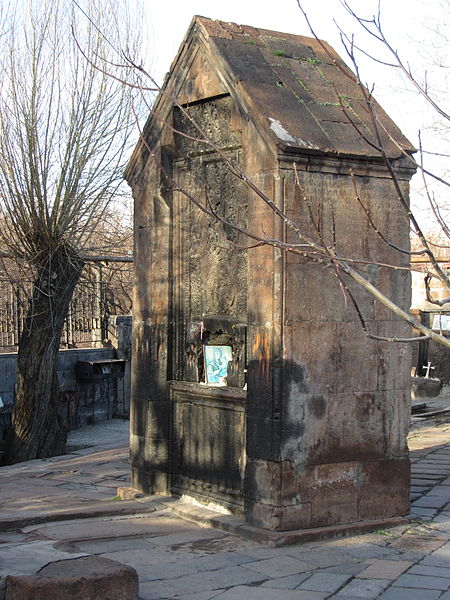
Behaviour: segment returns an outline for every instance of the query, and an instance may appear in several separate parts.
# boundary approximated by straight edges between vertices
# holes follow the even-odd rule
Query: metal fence
[[[64,326],[61,341],[61,348],[74,348],[91,347],[101,343],[107,337],[108,325],[108,308],[105,299],[105,285],[101,278],[101,270],[93,281],[85,280],[77,285]],[[16,351],[24,323],[32,287],[31,282],[21,282],[19,286],[8,280],[0,280],[0,352],[12,352]]]

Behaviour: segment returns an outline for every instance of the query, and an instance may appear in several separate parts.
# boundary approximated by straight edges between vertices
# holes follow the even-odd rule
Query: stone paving
[[[175,501],[152,497],[125,501],[116,500],[116,487],[129,485],[128,451],[126,446],[127,423],[115,422],[73,433],[69,442],[69,455],[52,459],[34,461],[0,469],[0,600],[5,577],[15,574],[30,574],[55,561],[94,555],[115,560],[135,568],[139,576],[141,599],[219,600],[323,600],[331,598],[338,600],[450,600],[450,423],[437,421],[415,422],[409,439],[413,472],[411,522],[403,526],[362,535],[275,548],[267,547],[215,529],[206,528],[179,518],[173,509]]]

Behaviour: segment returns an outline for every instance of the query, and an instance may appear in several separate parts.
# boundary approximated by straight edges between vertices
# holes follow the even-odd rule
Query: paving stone
[[[433,496],[428,494],[422,496],[418,499],[413,502],[411,512],[418,507],[423,508],[431,508],[438,509],[444,507],[448,502],[448,498],[437,495]]]
[[[177,596],[177,591],[171,588],[170,584],[166,582],[163,583],[159,582],[148,582],[139,580],[139,600],[162,600],[174,598]],[[212,590],[210,593],[213,594]],[[198,595],[200,596],[200,592]]]
[[[397,587],[393,588],[391,587],[377,598],[377,600],[434,600],[441,599],[441,592],[436,590],[427,590],[423,589],[419,590],[417,589]]]
[[[427,493],[430,495],[445,495],[450,498],[450,490],[448,485],[445,485],[439,484],[437,485],[432,487],[432,489]]]
[[[367,579],[385,579],[394,580],[414,563],[407,561],[402,561],[376,560],[364,570],[358,574],[358,578]]]
[[[355,576],[362,571],[367,567],[367,562],[364,563],[341,565],[325,568],[324,572]]]
[[[257,587],[237,586],[226,591],[214,597],[218,600],[305,600],[324,600],[329,595],[320,592],[296,590],[277,590],[264,587]]]
[[[17,545],[8,544],[0,547],[0,576],[30,574],[34,573],[49,563],[60,560],[85,556],[85,553],[71,553],[60,550],[54,547],[54,541],[36,541],[25,544]]]
[[[251,563],[246,565],[247,568],[254,570],[268,577],[280,577],[311,571],[311,566],[309,563],[285,556],[282,556]]]
[[[398,555],[397,550],[390,546],[384,546],[373,544],[368,544],[361,543],[355,547],[347,548],[346,552],[354,556],[358,560],[365,560],[379,558],[388,558]]]
[[[432,474],[427,471],[429,470],[422,471],[418,471],[414,469],[412,471],[412,481],[416,482],[419,480],[429,482],[429,485],[432,485],[445,477],[438,474]]]
[[[3,544],[21,542],[25,540],[27,536],[23,532],[17,531],[2,531],[0,534],[0,544],[1,544],[0,548],[4,547]]]
[[[217,570],[222,568],[244,564],[253,559],[234,552],[220,553],[201,557],[197,557],[190,560],[176,561],[165,563],[159,561],[156,563],[149,565],[144,552],[140,551],[134,551],[132,558],[129,552],[125,553],[114,553],[103,556],[128,564],[138,569],[140,574],[148,581],[157,580],[170,580],[198,572],[211,571]]]
[[[403,574],[392,584],[394,588],[398,586],[403,587],[446,591],[450,585],[450,581],[446,578],[411,574]]]
[[[445,534],[450,537],[450,521],[448,518],[444,521],[436,522],[435,518],[430,525],[430,526],[441,534]]]
[[[352,577],[349,575],[342,575],[325,572],[317,572],[312,575],[297,587],[297,589],[332,593],[335,592],[347,582]]]
[[[367,600],[366,598],[359,596],[349,596],[345,595],[347,596],[339,596],[340,600]],[[338,597],[337,595],[333,595],[328,598],[336,598]]]
[[[112,539],[120,537],[135,536],[139,535],[143,537],[160,536],[166,535],[175,529],[180,532],[180,536],[197,537],[206,531],[195,525],[176,518],[155,518],[146,516],[137,518],[103,519],[93,519],[56,523],[41,526],[35,530],[47,538],[61,540],[83,540],[107,538]],[[215,535],[223,535],[219,531]]]
[[[429,535],[427,536],[423,535],[405,534],[389,544],[390,548],[405,550],[416,550],[424,553],[428,553],[440,548],[446,543],[446,540],[437,535]]]
[[[450,559],[447,555],[443,555],[434,553],[424,557],[420,563],[422,565],[433,566],[447,568],[450,563]]]
[[[420,462],[420,466],[429,474],[436,476],[440,476],[441,480],[450,475],[449,461],[447,458],[446,462],[440,461],[433,461],[433,464]]]
[[[422,467],[426,466],[435,467],[433,466],[445,468],[448,464],[448,459],[444,456],[437,454],[429,454],[416,464]]]
[[[216,589],[225,588],[233,584],[237,585],[252,584],[263,581],[268,578],[257,572],[243,567],[237,566],[224,568],[217,571],[211,571],[196,573],[175,579],[170,580],[170,586],[180,594],[192,594],[199,592]]]
[[[162,546],[171,546],[196,542],[203,539],[220,539],[228,535],[216,530],[202,528],[198,528],[194,530],[177,533],[155,537],[152,540],[155,545]]]
[[[408,574],[412,574],[432,576],[448,578],[450,579],[450,562],[448,568],[442,567],[436,567],[419,564],[413,566],[409,569]]]
[[[335,548],[315,549],[308,551],[303,550],[300,545],[296,547],[296,552],[295,557],[311,565],[312,567],[321,569],[333,566],[355,562],[359,562],[360,558],[353,555],[354,554],[353,549],[346,548],[342,549]],[[291,552],[295,552],[294,548],[292,548]]]
[[[292,547],[288,546],[277,548],[262,546],[258,544],[256,547],[244,550],[246,555],[251,556],[255,559],[264,560],[262,559],[272,558],[283,555],[284,556],[295,556],[295,550],[296,546],[291,548]],[[290,551],[294,548],[293,552]]]
[[[415,507],[414,504],[411,508],[410,515],[412,518],[417,517],[419,517],[425,520],[430,520],[434,517],[437,512],[437,510],[429,508]]]
[[[139,550],[155,548],[155,545],[151,542],[151,538],[118,538],[111,540],[109,539],[78,542],[71,542],[71,545],[79,550],[79,551],[91,554],[102,554],[118,552],[122,552],[128,550]],[[159,548],[158,551],[160,553]]]
[[[271,579],[263,583],[261,587],[266,587],[278,589],[295,589],[306,579],[313,573],[311,571],[306,573],[302,573],[281,578]]]
[[[388,580],[375,580],[353,579],[343,588],[336,594],[337,599],[343,597],[343,598],[351,596],[371,600],[375,599],[391,582]]]
[[[177,600],[210,600],[217,597],[217,596],[225,590],[212,590],[214,591],[209,591],[195,594],[191,594],[187,595],[177,596]]]
[[[412,485],[416,486],[425,487],[423,488],[428,489],[433,485],[433,481],[428,479],[420,478],[416,477],[412,477],[411,482]]]

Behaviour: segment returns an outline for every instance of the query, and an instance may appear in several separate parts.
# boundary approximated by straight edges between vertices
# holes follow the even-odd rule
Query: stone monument
[[[362,92],[351,72],[330,46],[313,39],[195,17],[169,72],[125,173],[135,200],[135,273],[131,434],[133,486],[147,493],[188,495],[203,503],[219,503],[259,528],[280,531],[389,522],[408,512],[410,468],[406,441],[410,410],[410,350],[407,344],[392,344],[367,338],[332,270],[302,256],[248,238],[243,230],[288,244],[300,242],[258,193],[265,194],[280,211],[311,236],[320,236],[342,256],[359,259],[357,268],[382,291],[407,310],[410,303],[409,272],[379,267],[380,262],[407,267],[409,256],[396,253],[375,232],[355,196],[355,183],[363,202],[386,237],[407,248],[409,244],[409,225],[397,202],[393,181],[379,153],[364,138],[373,134]],[[409,338],[409,327],[357,285],[347,282],[372,333]],[[406,194],[412,172],[403,156],[414,149],[380,107],[374,104],[383,124],[383,144]],[[213,374],[214,347],[205,362],[207,346],[218,346],[227,363],[221,375]],[[256,194],[243,179],[236,176],[228,161],[233,161],[259,190]]]

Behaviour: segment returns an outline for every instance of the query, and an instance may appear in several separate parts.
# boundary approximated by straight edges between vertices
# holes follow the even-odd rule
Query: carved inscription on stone
[[[174,232],[179,244],[178,252],[181,278],[179,327],[188,335],[189,324],[213,316],[231,317],[244,324],[247,319],[247,252],[242,249],[249,241],[227,222],[245,228],[247,224],[247,192],[245,186],[231,171],[229,166],[211,145],[194,140],[201,135],[195,126],[195,122],[224,154],[238,164],[240,157],[240,141],[237,135],[230,131],[231,109],[231,99],[227,96],[199,103],[186,108],[193,121],[179,109],[174,116],[174,123],[177,130],[187,134],[189,138],[179,134],[175,136],[178,153],[177,164],[181,187],[200,200],[205,208],[218,217],[206,214],[180,193],[177,209],[179,213],[179,232]],[[192,365],[187,369],[180,368],[188,380],[197,380],[197,376],[192,370]],[[235,347],[235,351],[242,357],[244,349]],[[242,346],[242,336],[235,341]]]

